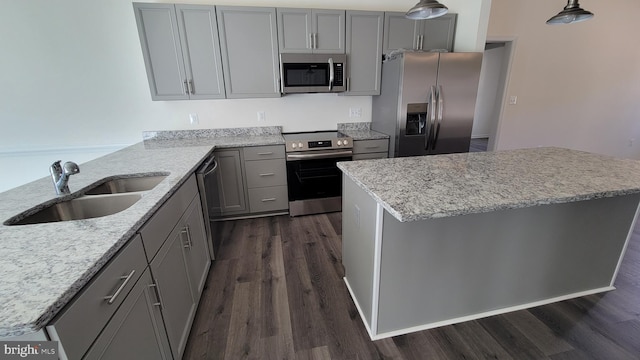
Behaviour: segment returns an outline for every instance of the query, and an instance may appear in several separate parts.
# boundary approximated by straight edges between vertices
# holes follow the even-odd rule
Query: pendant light
[[[567,24],[584,21],[592,18],[594,14],[581,8],[577,0],[568,0],[568,3],[561,12],[549,19],[546,23],[550,25],[556,25]]]
[[[430,19],[438,17],[444,15],[448,12],[448,8],[444,5],[435,0],[420,0],[417,4],[408,11],[405,15],[406,18],[414,20]]]

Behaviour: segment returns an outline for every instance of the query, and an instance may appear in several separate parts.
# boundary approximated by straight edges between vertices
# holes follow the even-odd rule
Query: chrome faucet
[[[70,192],[68,185],[69,177],[80,172],[80,170],[77,164],[73,162],[65,162],[63,166],[61,166],[61,160],[58,160],[51,165],[49,170],[51,174],[52,179],[57,194],[60,195],[69,194]]]

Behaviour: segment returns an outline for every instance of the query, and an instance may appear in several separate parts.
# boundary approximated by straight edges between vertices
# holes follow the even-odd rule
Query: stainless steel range
[[[335,131],[292,133],[283,134],[286,144],[286,161],[289,203],[289,211],[291,216],[341,211],[342,178],[340,170],[336,166],[337,161],[352,161],[352,154],[353,142],[351,137],[345,136]]]

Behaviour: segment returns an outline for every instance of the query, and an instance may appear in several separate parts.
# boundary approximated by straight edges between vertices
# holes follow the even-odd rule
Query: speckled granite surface
[[[169,172],[169,176],[134,205],[119,213],[105,217],[83,220],[31,225],[12,226],[0,225],[0,324],[0,337],[16,336],[36,331],[43,327],[139,229],[161,205],[164,201],[170,197],[215,147],[234,147],[283,144],[282,136],[275,134],[261,134],[253,136],[245,133],[241,136],[206,137],[181,139],[174,137],[169,140],[147,140],[92,161],[80,165],[81,172],[71,177],[69,184],[72,198],[85,191],[100,179],[116,175],[156,172]],[[30,208],[57,198],[51,180],[47,177],[5,192],[0,193],[0,223]]]
[[[383,139],[387,139],[390,137],[388,135],[377,132],[370,129],[371,123],[367,122],[359,122],[355,123],[337,123],[337,130],[341,133],[352,138],[354,140],[368,140]]]
[[[527,207],[537,205],[569,202],[636,193],[640,193],[640,161],[628,160],[559,148],[535,148],[507,151],[369,160],[338,163],[339,168],[375,199],[394,217],[403,222]]]

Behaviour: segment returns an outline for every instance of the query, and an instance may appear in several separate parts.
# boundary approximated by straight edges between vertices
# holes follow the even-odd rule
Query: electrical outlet
[[[266,115],[264,111],[259,111],[258,110],[257,115],[258,122],[264,122],[266,119]]]
[[[510,96],[509,100],[509,104],[512,105],[516,105],[517,103],[518,97],[516,96]]]
[[[361,118],[362,116],[362,108],[350,108],[349,115],[350,118]]]
[[[197,114],[195,113],[191,113],[193,114],[189,114],[189,120],[191,125],[195,125],[199,124],[199,118]]]

